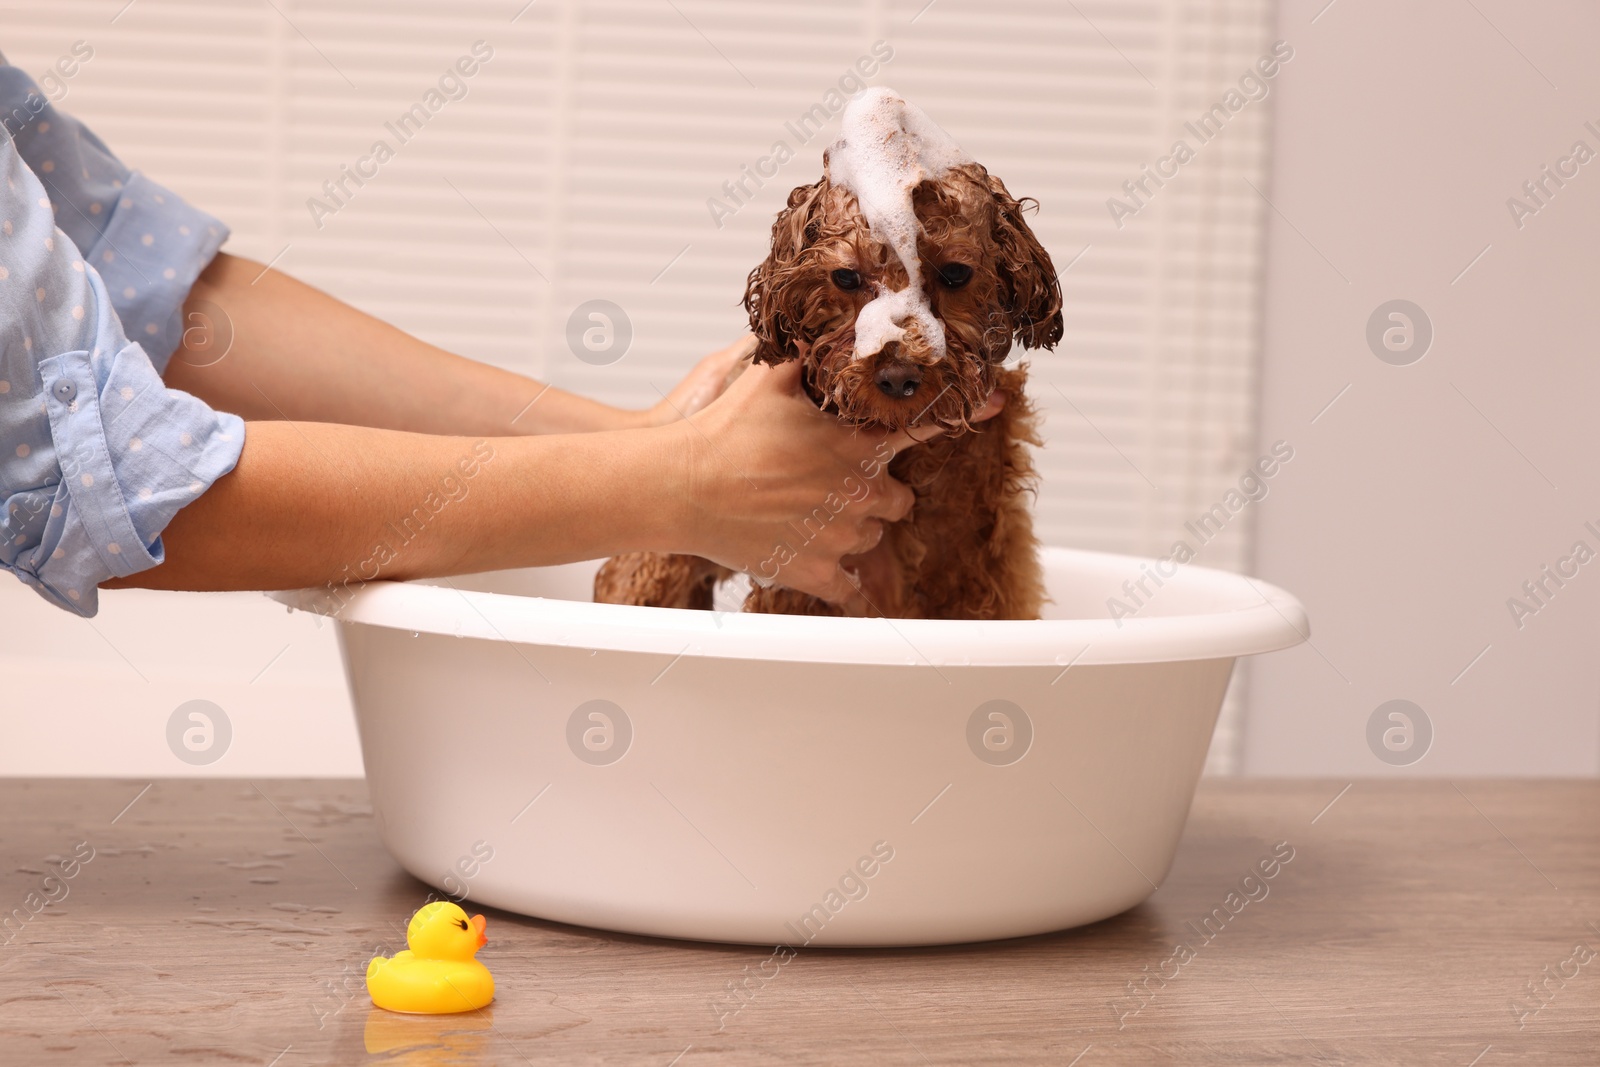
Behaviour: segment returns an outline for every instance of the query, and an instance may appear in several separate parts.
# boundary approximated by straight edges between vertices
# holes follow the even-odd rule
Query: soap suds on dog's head
[[[933,314],[923,290],[917,240],[921,227],[913,209],[912,192],[924,180],[936,180],[954,167],[971,161],[953,140],[921,110],[887,87],[872,87],[854,98],[843,113],[841,137],[824,153],[830,180],[854,195],[872,233],[894,250],[909,277],[906,288],[894,293],[880,286],[872,300],[861,309],[856,322],[855,358],[873,356],[887,344],[905,337],[905,324],[915,323],[937,358],[944,358],[945,346],[943,326]]]

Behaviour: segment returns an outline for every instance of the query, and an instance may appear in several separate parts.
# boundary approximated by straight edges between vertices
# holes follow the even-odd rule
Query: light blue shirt
[[[147,349],[164,365],[182,335],[181,307],[189,289],[227,235],[226,227],[163,188],[124,167],[92,133],[48,104],[24,72],[0,64],[0,117],[7,134],[0,142],[0,564],[56,605],[85,616],[96,614],[98,583],[154,567],[164,559],[160,534],[175,514],[235,467],[244,441],[244,422],[164,385]]]

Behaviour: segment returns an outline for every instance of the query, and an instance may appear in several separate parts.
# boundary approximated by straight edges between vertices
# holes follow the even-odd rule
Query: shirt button
[[[56,383],[51,392],[57,400],[64,404],[70,403],[76,398],[77,388],[74,382],[64,379]]]

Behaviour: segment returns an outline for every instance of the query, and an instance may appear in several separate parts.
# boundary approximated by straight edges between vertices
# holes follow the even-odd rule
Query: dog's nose
[[[876,380],[879,388],[886,396],[904,398],[913,396],[921,384],[920,369],[913,365],[900,362],[893,362],[877,369]]]

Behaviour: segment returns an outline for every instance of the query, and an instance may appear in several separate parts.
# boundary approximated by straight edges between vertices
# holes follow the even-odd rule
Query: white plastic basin
[[[639,608],[588,603],[595,563],[475,576],[440,584],[375,582],[358,590],[337,617],[376,818],[386,847],[410,873],[454,896],[543,918],[640,934],[762,944],[850,946],[952,943],[1040,933],[1106,918],[1145,900],[1169,871],[1235,658],[1296,645],[1309,633],[1303,606],[1281,589],[1240,576],[1189,565],[1164,582],[1134,618],[1110,619],[1105,602],[1152,560],[1051,548],[1043,556],[1051,603],[1042,622],[969,622],[857,620]],[[324,610],[328,596],[313,590],[276,595],[302,609]]]

